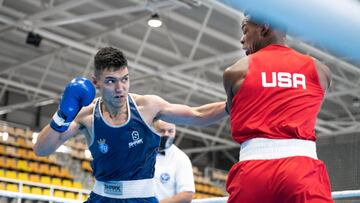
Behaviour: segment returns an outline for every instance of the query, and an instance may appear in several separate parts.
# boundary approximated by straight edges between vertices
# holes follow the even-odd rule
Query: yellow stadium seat
[[[6,154],[5,147],[4,145],[0,144],[0,155],[5,155]],[[0,139],[1,139],[1,138],[0,137]]]
[[[25,193],[31,193],[31,191],[30,186],[24,185],[22,187],[22,192]]]
[[[52,186],[53,185],[59,186],[63,185],[60,183],[62,182],[60,178],[52,178],[51,181]]]
[[[5,157],[0,156],[0,165],[2,168],[5,164]]]
[[[6,178],[15,179],[17,178],[17,172],[15,171],[10,170],[6,170],[5,175]]]
[[[27,153],[26,154],[26,149],[21,148],[17,148],[17,153],[19,157],[25,159],[29,159]]]
[[[50,196],[50,189],[43,189],[43,195],[45,195]]]
[[[48,176],[41,176],[40,178],[40,182],[44,184],[51,184],[51,178]]]
[[[18,177],[16,177],[20,180],[27,181],[29,180],[29,176],[28,173],[20,172],[18,173]]]
[[[84,171],[92,172],[92,169],[89,161],[82,161],[82,169],[86,170]]]
[[[6,146],[5,149],[7,155],[14,157],[18,157],[18,156],[16,152],[16,148],[11,146]]]
[[[65,196],[64,191],[59,190],[55,190],[54,195],[55,197],[64,198]]]
[[[77,193],[76,198],[76,199],[84,201],[87,200],[88,196],[87,194],[83,194]]]
[[[68,199],[76,199],[75,193],[71,192],[65,192],[65,198]]]
[[[81,164],[83,170],[84,168],[84,171],[87,167],[88,162],[86,161],[82,161]]]
[[[16,184],[9,183],[7,184],[6,185],[6,189],[7,191],[18,192],[19,190],[18,189],[18,185]]]
[[[18,160],[17,163],[17,169],[20,170],[26,171],[30,171],[30,168],[28,166],[28,162],[24,160]]]
[[[218,196],[224,196],[225,195],[223,190],[222,190],[219,188],[217,188],[216,193]]]
[[[9,166],[10,169],[18,170],[17,165],[17,158],[6,158],[9,159],[8,162],[9,163],[5,163]]]
[[[43,162],[50,164],[54,164],[54,161],[50,159],[50,156],[46,156],[48,157],[41,157]]]
[[[6,158],[5,161],[5,167],[9,169],[17,169],[17,164],[16,159],[12,158]]]
[[[195,186],[195,190],[201,192],[203,191],[203,185],[198,183],[196,183]]]
[[[9,134],[9,136],[6,142],[7,144],[16,145],[15,138],[15,137]]]
[[[25,135],[25,130],[21,128],[15,128],[15,132],[13,133],[17,136],[20,136],[24,137]]]
[[[43,195],[42,194],[42,189],[39,187],[31,187],[31,194]]]
[[[51,175],[49,172],[49,165],[47,164],[40,164],[39,168],[39,172],[43,174]]]
[[[27,145],[25,139],[21,137],[18,137],[16,140],[16,142],[17,146],[26,147],[27,147]]]
[[[62,186],[65,187],[72,187],[73,185],[72,186],[72,181],[68,179],[64,179],[62,182]]]
[[[88,199],[88,195],[87,194],[83,194],[82,196],[84,201]]]
[[[208,193],[210,189],[211,188],[207,185],[204,185],[204,187],[203,192],[204,192]]]
[[[39,164],[40,163],[31,161],[30,163],[29,161],[29,167],[30,171],[37,172],[39,172]]]
[[[2,169],[0,169],[0,177],[5,177],[5,171]]]
[[[34,145],[35,144],[31,142],[33,141],[26,139],[25,138],[26,147],[29,148],[33,149]]]
[[[47,157],[37,157],[36,159],[41,162],[48,163],[49,162]]]
[[[39,183],[40,181],[40,176],[35,174],[30,174],[29,181],[34,182],[35,182]]]
[[[58,166],[50,166],[50,172],[49,173],[54,176],[59,176],[60,174],[60,170]]]
[[[38,161],[39,157],[36,156],[33,150],[26,150],[28,157],[28,159]]]
[[[69,173],[68,169],[67,168],[61,167],[60,170],[60,177],[67,178],[71,179],[72,178],[70,174]]]
[[[82,184],[80,182],[76,181],[74,182],[73,183],[73,187],[75,188],[82,189]]]
[[[211,189],[211,193],[215,195],[219,195],[219,189],[216,187],[212,187]]]
[[[6,190],[6,184],[4,182],[0,182],[0,190]]]

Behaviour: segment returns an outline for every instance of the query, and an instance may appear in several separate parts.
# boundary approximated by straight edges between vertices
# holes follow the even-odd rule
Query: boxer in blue
[[[80,130],[84,133],[93,158],[91,165],[96,182],[87,203],[107,203],[158,202],[154,196],[154,168],[156,157],[156,150],[159,145],[160,138],[150,126],[154,120],[159,119],[178,124],[199,125],[206,125],[221,119],[227,115],[225,111],[225,102],[217,102],[197,107],[191,107],[179,104],[172,104],[155,95],[139,95],[129,93],[129,74],[126,58],[120,50],[111,47],[107,47],[99,50],[94,59],[95,71],[92,83],[84,78],[75,78],[66,86],[58,110],[54,115],[49,125],[45,126],[41,131],[34,147],[35,153],[39,156],[46,156],[52,153],[67,140],[77,135]],[[101,97],[95,99],[95,87],[100,91]]]

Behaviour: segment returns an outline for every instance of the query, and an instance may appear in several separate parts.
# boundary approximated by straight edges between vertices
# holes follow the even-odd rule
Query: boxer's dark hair
[[[244,19],[242,22],[242,26],[244,22],[248,21],[254,24],[261,25],[268,25],[272,28],[276,28],[275,29],[280,31],[284,33],[285,34],[287,33],[287,29],[284,25],[277,22],[268,18],[267,18],[263,15],[257,15],[253,13],[255,12],[245,11],[244,12]]]
[[[105,47],[100,49],[97,53],[94,58],[95,74],[97,77],[103,70],[108,69],[110,69],[115,71],[128,66],[128,63],[126,58],[122,51],[116,48],[110,47]]]

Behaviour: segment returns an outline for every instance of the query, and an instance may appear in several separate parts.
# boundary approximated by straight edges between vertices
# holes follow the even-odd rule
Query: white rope
[[[356,197],[360,197],[360,190],[348,190],[344,191],[338,191],[332,192],[332,196],[334,200],[340,199],[344,199]],[[226,203],[228,197],[222,197],[218,198],[200,199],[193,200],[192,203]]]
[[[41,195],[28,194],[26,193],[15,192],[0,190],[0,196],[3,197],[17,198],[33,200],[39,200],[56,202],[67,203],[81,203],[84,201],[73,200],[55,197],[51,196]],[[332,192],[332,196],[334,200],[341,199],[360,197],[360,190],[349,190],[345,191],[340,191]],[[228,197],[217,197],[219,198],[198,199],[193,200],[192,203],[226,203]]]
[[[340,191],[332,192],[332,195],[333,199],[340,199],[349,198],[356,197],[360,197],[360,190],[348,190],[344,191]]]
[[[79,203],[83,201],[73,200],[67,199],[50,196],[42,195],[38,195],[23,193],[15,192],[0,190],[0,197],[4,197],[15,198],[20,199],[18,198],[24,199],[35,200],[39,200],[63,203]]]
[[[225,203],[227,201],[228,197],[217,197],[219,198],[214,198],[200,199],[196,199],[191,202],[193,203]]]

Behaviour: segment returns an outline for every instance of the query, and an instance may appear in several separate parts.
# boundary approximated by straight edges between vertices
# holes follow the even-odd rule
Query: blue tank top
[[[156,150],[159,145],[160,139],[159,135],[154,132],[145,122],[142,118],[135,103],[129,94],[128,99],[128,121],[120,126],[114,126],[109,124],[103,117],[101,111],[100,99],[97,100],[93,113],[93,141],[89,149],[91,152],[93,159],[91,165],[93,170],[93,174],[97,181],[107,181],[134,180],[153,178],[155,169],[154,167],[156,159]]]

